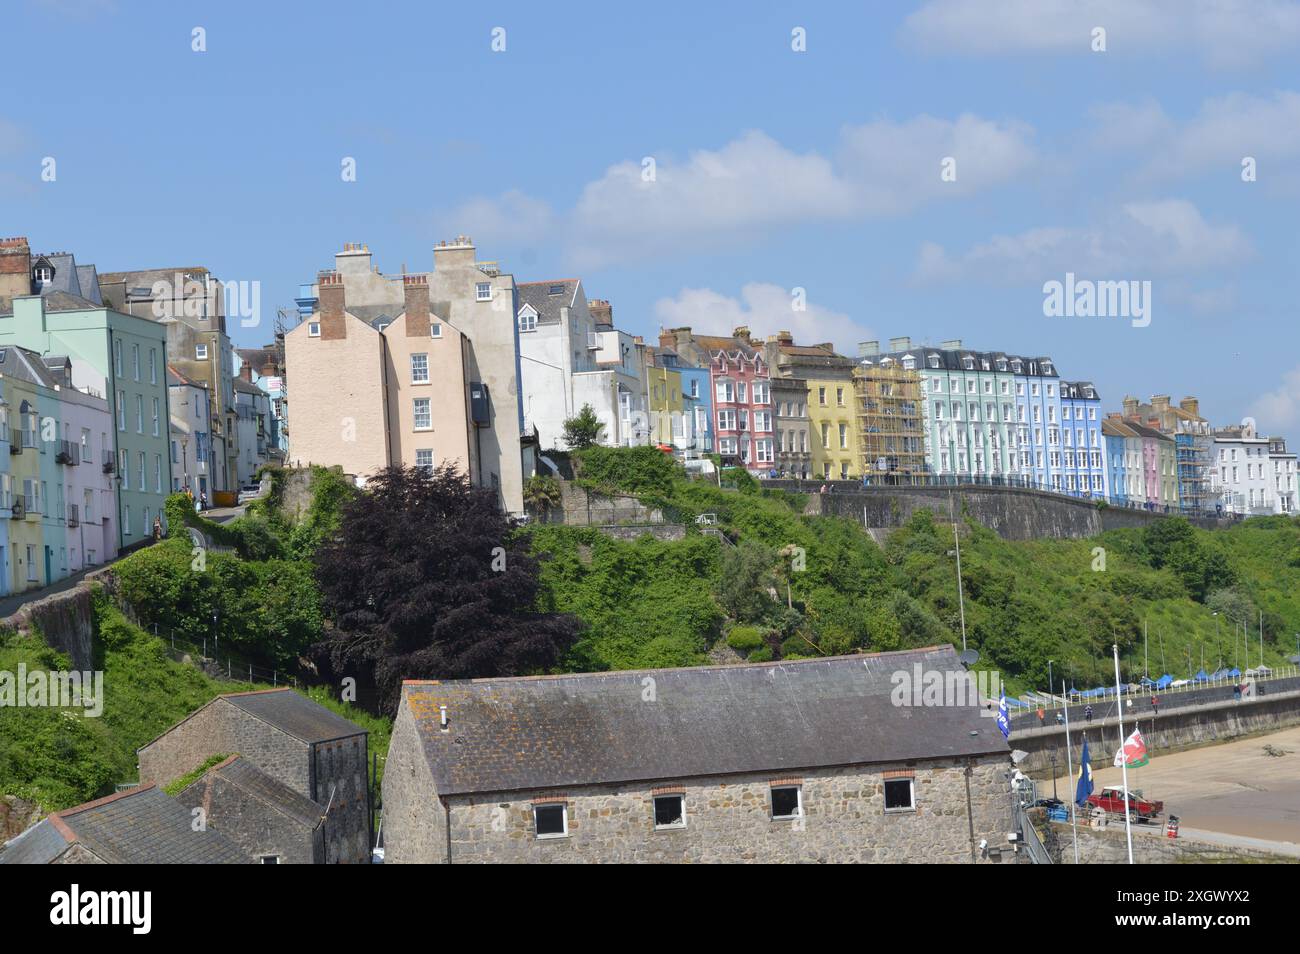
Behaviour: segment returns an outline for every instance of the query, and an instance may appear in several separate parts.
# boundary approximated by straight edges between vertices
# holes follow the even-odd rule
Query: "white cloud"
[[[1300,92],[1281,90],[1266,98],[1238,92],[1205,100],[1196,116],[1181,123],[1170,117],[1153,101],[1131,104],[1105,104],[1090,111],[1095,125],[1091,141],[1131,157],[1141,150],[1151,157],[1141,174],[1147,179],[1162,179],[1218,168],[1228,180],[1239,179],[1242,159],[1248,155],[1256,160],[1261,182],[1276,176],[1279,168],[1294,167],[1300,160]]]
[[[793,290],[775,284],[753,282],[742,286],[739,298],[728,296],[708,288],[686,288],[673,297],[660,298],[654,305],[655,316],[662,327],[691,327],[703,333],[728,334],[738,326],[748,326],[755,337],[768,337],[780,331],[790,331],[798,343],[833,342],[842,354],[855,354],[857,342],[873,338],[870,331],[846,314],[809,302],[804,310],[795,310]]]
[[[1276,389],[1261,396],[1251,405],[1250,415],[1256,419],[1262,432],[1273,434],[1300,426],[1300,364],[1284,375],[1281,385]]]
[[[511,219],[518,214],[562,243],[577,268],[592,268],[615,262],[751,242],[774,230],[904,213],[926,202],[966,196],[1016,178],[1035,161],[1031,128],[1021,123],[991,121],[967,113],[952,121],[923,115],[904,122],[881,120],[845,129],[833,157],[793,151],[762,132],[751,131],[714,150],[698,150],[679,163],[669,156],[654,156],[653,177],[646,177],[644,159],[620,161],[584,187],[572,210],[552,214],[545,204],[516,192],[494,199],[476,199],[457,210],[456,221],[483,232],[484,227],[509,233]],[[947,156],[956,159],[956,181],[941,180],[941,163]]]
[[[468,200],[452,210],[438,214],[437,218],[445,225],[444,232],[470,235],[480,247],[499,245],[507,242],[535,244],[542,241],[555,232],[559,225],[555,212],[546,201],[533,198],[517,190],[510,190],[494,198],[479,197]]]
[[[904,37],[927,51],[991,56],[1015,53],[1101,55],[1148,57],[1158,54],[1181,56],[1189,53],[1216,67],[1248,67],[1265,58],[1300,48],[1300,5],[1290,0],[931,0],[907,17],[902,30]],[[1107,53],[1094,54],[1092,49],[1092,29],[1106,28]]]
[[[1251,244],[1235,225],[1210,225],[1191,202],[1179,198],[1128,203],[1107,222],[1085,228],[1060,226],[1034,228],[1015,235],[999,235],[953,256],[937,243],[925,243],[920,249],[913,277],[917,282],[930,283],[974,279],[1005,283],[1038,282],[1070,271],[1081,277],[1141,280],[1156,274],[1172,274],[1230,265],[1250,256]]]

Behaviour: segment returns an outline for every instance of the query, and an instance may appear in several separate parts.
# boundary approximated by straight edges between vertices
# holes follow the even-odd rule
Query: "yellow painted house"
[[[48,584],[45,569],[42,487],[38,400],[37,385],[11,375],[0,377],[0,386],[7,406],[8,428],[4,450],[8,459],[8,473],[0,475],[0,489],[8,517],[7,568],[7,592],[14,593]]]
[[[836,354],[832,345],[827,343],[804,346],[796,345],[789,332],[781,332],[766,342],[765,347],[773,377],[797,377],[806,381],[808,390],[807,411],[809,422],[809,445],[812,455],[811,478],[816,479],[858,479],[861,474],[861,456],[857,422],[852,359]]]
[[[653,443],[674,444],[674,422],[683,422],[684,406],[680,371],[646,364],[647,407],[650,417],[650,439]],[[677,423],[677,437],[681,437],[684,423]]]

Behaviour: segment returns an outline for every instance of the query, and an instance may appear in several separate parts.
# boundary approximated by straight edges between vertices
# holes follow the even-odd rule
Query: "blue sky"
[[[70,250],[102,270],[204,264],[225,280],[261,281],[264,328],[232,329],[241,345],[263,343],[273,314],[347,242],[367,242],[384,272],[431,267],[433,243],[463,232],[522,281],[582,276],[590,296],[612,299],[617,325],[653,338],[662,324],[719,332],[746,321],[758,335],[783,329],[851,351],[858,340],[899,336],[1054,357],[1066,377],[1093,380],[1112,409],[1125,393],[1195,394],[1216,425],[1255,415],[1262,429],[1300,439],[1300,254],[1300,4],[1286,0],[927,0],[911,4],[577,4],[316,3],[309,5],[98,0],[19,0],[6,6],[2,48],[21,95],[0,101],[0,234],[26,234],[40,251]],[[1043,284],[1070,272],[1092,280],[1152,282],[1151,321],[1044,317]],[[1242,182],[1242,158],[1256,159],[1257,181]],[[341,180],[343,157],[356,158],[356,182]],[[43,158],[57,160],[57,180],[41,181]],[[193,28],[206,30],[206,53],[191,50]],[[940,179],[943,158],[956,159],[956,181]],[[1091,50],[1095,26],[1106,29],[1106,51]],[[792,289],[805,290],[807,310],[792,309]],[[792,50],[794,28],[805,30],[806,51]],[[491,49],[496,27],[505,29],[505,51]]]

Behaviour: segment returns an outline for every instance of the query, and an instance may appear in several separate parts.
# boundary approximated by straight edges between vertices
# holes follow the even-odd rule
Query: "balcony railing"
[[[102,471],[106,474],[113,474],[116,469],[116,462],[111,451],[104,451],[102,459]]]
[[[70,528],[78,527],[80,523],[79,506],[71,503],[68,507],[67,522]]]
[[[60,440],[58,446],[58,450],[56,454],[56,462],[65,465],[76,465],[80,463],[80,444],[69,440]]]

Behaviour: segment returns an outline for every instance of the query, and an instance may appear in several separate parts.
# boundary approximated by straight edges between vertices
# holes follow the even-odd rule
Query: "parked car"
[[[1129,791],[1128,804],[1130,820],[1137,823],[1154,821],[1163,811],[1163,801],[1146,801],[1141,790],[1134,789]],[[1090,806],[1101,809],[1109,814],[1123,816],[1125,809],[1124,791],[1122,787],[1108,787],[1089,796],[1087,801]]]
[[[261,486],[258,484],[248,484],[240,488],[237,500],[239,505],[261,497]]]

